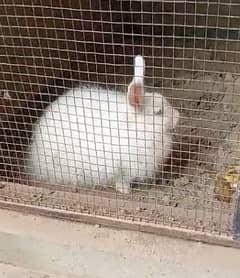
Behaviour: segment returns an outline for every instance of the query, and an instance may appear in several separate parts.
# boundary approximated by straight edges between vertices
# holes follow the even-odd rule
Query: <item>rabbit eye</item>
[[[162,115],[162,110],[160,110],[155,113],[157,115]]]

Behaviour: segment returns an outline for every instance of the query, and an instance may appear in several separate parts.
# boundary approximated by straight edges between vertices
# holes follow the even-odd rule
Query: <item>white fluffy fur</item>
[[[130,182],[136,178],[151,177],[159,166],[170,153],[172,142],[171,129],[175,127],[178,121],[179,115],[178,111],[172,108],[166,99],[159,94],[145,94],[143,109],[138,111],[132,106],[128,104],[128,95],[123,93],[94,87],[80,87],[68,91],[49,106],[37,124],[34,133],[27,164],[29,172],[38,180],[57,183],[83,186],[87,185],[98,185],[105,186],[111,184],[115,184],[117,190],[126,193],[130,192]]]
[[[143,83],[144,79],[145,69],[145,63],[143,57],[139,55],[138,54],[135,58],[134,74],[134,78],[133,79],[135,83]]]

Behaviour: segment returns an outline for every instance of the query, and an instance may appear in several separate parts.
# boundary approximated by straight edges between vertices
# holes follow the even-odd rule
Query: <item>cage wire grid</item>
[[[189,231],[237,239],[240,231],[238,185],[239,170],[240,66],[240,46],[239,42],[240,4],[235,0],[196,1],[80,1],[76,3],[63,3],[59,1],[19,1],[3,0],[0,4],[0,93],[0,172],[1,176],[0,191],[1,208],[10,204],[28,208],[57,209],[62,212],[112,219],[116,226],[122,222],[149,224],[152,228],[166,227],[173,231],[180,228]],[[128,86],[134,78],[134,57],[138,54],[145,59],[144,90],[154,96],[148,111],[157,105],[168,112],[167,118],[160,116],[159,145],[153,147],[161,150],[157,156],[155,150],[149,160],[146,145],[158,134],[144,133],[125,124],[128,136],[124,138],[123,122],[126,123],[126,114],[135,115],[127,103]],[[153,176],[142,179],[132,180],[132,191],[126,194],[116,191],[115,186],[104,186],[111,178],[105,177],[120,165],[108,165],[108,161],[126,164],[129,172],[140,172],[139,165],[147,166],[153,157],[154,165],[165,155]],[[41,167],[46,171],[36,180],[31,175],[34,162],[25,167],[41,119],[46,144],[36,148],[36,156],[42,155]],[[135,162],[129,153],[130,133],[137,141],[141,137],[143,144],[140,164]],[[156,127],[155,116],[141,112],[141,128]],[[59,179],[48,178],[59,174],[54,165],[63,152],[66,165],[61,161],[63,174],[68,179],[65,185],[63,177]],[[80,186],[76,181],[76,176],[87,169],[90,186]],[[170,119],[167,123],[173,125],[174,111],[179,111],[179,121],[172,131],[163,128],[166,118]],[[54,120],[43,123],[44,115],[48,114]],[[165,140],[170,140],[170,152],[166,153]],[[159,101],[162,97],[169,102],[169,106]],[[104,184],[95,180],[104,176]],[[137,123],[134,116],[128,124]],[[100,156],[97,149],[100,145],[103,149]],[[108,120],[107,126],[114,126],[114,131],[105,127]],[[68,90],[68,97],[63,97]],[[59,104],[54,106],[54,100]],[[70,118],[76,121],[71,123]]]

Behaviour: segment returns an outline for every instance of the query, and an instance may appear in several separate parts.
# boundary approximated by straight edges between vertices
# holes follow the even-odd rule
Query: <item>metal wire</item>
[[[225,179],[230,167],[239,170],[240,70],[240,41],[239,25],[240,4],[235,0],[201,1],[124,1],[111,0],[81,2],[74,4],[46,1],[5,1],[0,2],[0,175],[0,200],[10,202],[88,214],[138,222],[182,228],[232,237],[240,233],[236,228],[238,219],[238,194],[234,184]],[[134,57],[139,54],[144,57],[146,66],[144,90],[155,96],[142,115],[127,121],[124,115],[133,113],[130,106],[126,106],[128,86],[133,79]],[[161,117],[161,123],[153,121],[152,128],[160,123],[161,129],[151,135],[133,128],[134,124],[149,129],[149,114],[158,104],[162,114],[168,111],[166,118]],[[154,155],[159,150],[159,156],[164,156],[166,151],[165,138],[171,138],[171,149],[152,176],[143,174],[141,167],[147,167],[152,159],[155,169],[160,158]],[[31,147],[37,135],[41,143],[36,149],[36,155],[39,159],[39,173],[34,172],[34,162],[28,163]],[[126,172],[131,176],[131,193],[123,194],[117,192],[114,183],[117,179],[120,185],[127,186]],[[172,132],[163,129],[168,116],[169,124],[173,125],[175,109],[180,113],[179,123]],[[136,146],[142,139],[143,149],[136,152],[135,159],[129,154],[134,140]],[[159,135],[159,145],[154,145],[151,159],[148,157],[149,143]],[[170,108],[166,108],[161,96],[169,102]],[[49,110],[49,118],[43,119]],[[131,173],[141,173],[138,177]]]

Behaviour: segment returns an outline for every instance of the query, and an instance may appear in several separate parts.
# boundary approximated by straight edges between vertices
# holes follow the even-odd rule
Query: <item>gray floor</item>
[[[146,278],[173,277],[181,278],[196,277],[209,277],[228,278],[240,277],[240,250],[177,240],[141,233],[114,230],[45,218],[4,211],[0,210],[1,225],[0,230],[0,277],[39,278],[73,277],[88,278],[111,278],[142,277]]]

